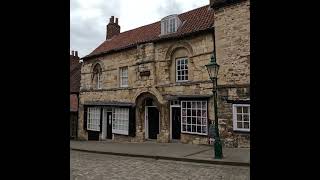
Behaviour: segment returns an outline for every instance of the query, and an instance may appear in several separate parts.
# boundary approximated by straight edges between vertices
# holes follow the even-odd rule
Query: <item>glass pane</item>
[[[198,108],[196,116],[197,115],[199,117],[201,117],[201,110],[199,109]]]
[[[207,118],[202,118],[202,125],[206,125],[207,123]]]
[[[182,127],[183,131],[186,131],[186,125],[183,125]]]
[[[245,128],[249,129],[249,122],[244,122],[244,128]]]
[[[236,110],[237,108],[237,113],[242,113],[242,107],[237,107]]]
[[[197,113],[195,109],[192,109],[192,116],[196,116],[196,112]]]
[[[192,108],[195,108],[196,106],[196,102],[192,102]]]
[[[192,124],[196,124],[196,117],[192,117]]]
[[[248,113],[248,107],[243,107],[243,113]]]
[[[182,123],[186,123],[186,117],[182,117]]]
[[[187,109],[187,116],[191,116],[191,109]]]
[[[196,125],[192,125],[192,132],[196,132]]]
[[[187,117],[187,124],[191,124],[191,117]]]
[[[247,115],[243,115],[243,121],[249,121],[249,116]]]
[[[182,102],[182,108],[186,108],[186,102]]]
[[[182,109],[182,116],[186,116],[186,112],[187,110],[186,109]],[[184,105],[186,104],[184,103],[183,103]]]
[[[207,127],[206,126],[202,126],[202,133],[207,133]]]
[[[203,132],[201,130],[201,126],[197,126],[197,132],[199,133]]]
[[[201,122],[201,118],[198,117],[197,120],[197,124],[199,125],[203,124]]]
[[[237,116],[237,121],[242,121],[242,116],[243,115],[239,114]]]
[[[202,109],[206,109],[207,105],[206,107],[206,102],[204,100],[202,103]]]
[[[207,117],[207,113],[206,110],[202,110],[202,117]]]
[[[243,128],[242,123],[243,122],[237,122],[237,128]]]
[[[187,102],[187,108],[191,108],[191,102]]]
[[[187,125],[187,132],[191,132],[191,125]]]

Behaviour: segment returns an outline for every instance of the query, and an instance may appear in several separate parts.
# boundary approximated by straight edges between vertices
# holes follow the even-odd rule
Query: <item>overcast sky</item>
[[[119,18],[119,23],[122,32],[132,29],[155,22],[168,15],[173,14],[178,14],[209,4],[209,0],[70,0],[70,50],[77,50],[80,57],[82,57],[90,53],[105,40],[106,32],[106,26],[111,16],[115,16],[115,18]]]

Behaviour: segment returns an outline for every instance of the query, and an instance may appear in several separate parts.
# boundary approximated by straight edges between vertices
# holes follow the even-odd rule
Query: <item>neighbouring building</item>
[[[72,51],[71,55],[70,56],[70,138],[72,139],[76,139],[77,137],[78,117],[78,105],[79,99],[80,81],[81,76],[80,73],[81,69],[81,65],[79,62],[80,59],[78,55],[78,51]]]
[[[250,147],[250,93],[249,89],[250,81],[250,25],[249,1],[210,1],[210,5],[205,6],[180,14],[169,15],[157,22],[121,33],[118,18],[111,17],[106,27],[106,40],[88,55],[82,58],[79,110],[78,138],[86,140],[98,140],[111,139],[115,141],[141,142],[152,139],[163,143],[177,141],[184,143],[203,144],[209,144],[208,131],[209,124],[214,121],[212,84],[205,66],[209,62],[215,48],[220,69],[218,77],[218,100],[220,136],[226,147]]]

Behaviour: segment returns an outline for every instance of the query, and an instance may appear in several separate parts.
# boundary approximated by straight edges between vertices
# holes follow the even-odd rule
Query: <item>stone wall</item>
[[[87,139],[87,133],[83,129],[83,105],[88,102],[97,101],[116,101],[121,102],[136,103],[142,93],[149,93],[154,96],[159,104],[158,107],[161,115],[160,122],[160,133],[157,137],[157,142],[170,142],[170,108],[168,100],[165,98],[169,95],[212,95],[212,86],[205,65],[209,62],[213,49],[213,32],[209,32],[173,40],[169,40],[161,42],[142,44],[130,49],[105,55],[98,58],[94,58],[86,61],[82,64],[81,75],[81,83],[79,113],[79,138]],[[219,83],[218,96],[219,120],[221,137],[226,147],[250,147],[250,133],[238,133],[233,131],[232,110],[233,101],[238,100],[248,100],[250,95],[249,87],[250,81],[250,64],[249,23],[250,19],[249,14],[249,2],[244,2],[231,6],[227,6],[220,9],[216,10],[215,15],[216,45],[217,61],[220,66],[218,85]],[[143,110],[141,110],[140,116],[136,116],[136,137],[129,137],[118,135],[114,135],[114,141],[143,142],[145,136],[144,121]],[[189,78],[189,82],[176,82],[175,77],[175,58],[188,57]],[[207,136],[187,134],[181,133],[181,142],[195,144],[208,144],[208,140]],[[92,69],[96,63],[100,63],[102,70],[102,89],[95,89],[93,85],[92,76]],[[129,86],[125,88],[119,87],[119,67],[128,66],[129,82]],[[213,102],[213,98],[211,97],[208,102],[208,122],[214,121]]]
[[[224,6],[215,10],[215,28],[216,48],[217,62],[220,66],[218,84],[222,86],[218,89],[218,103],[219,113],[218,113],[221,137],[226,147],[250,147],[250,133],[236,132],[233,129],[232,104],[240,100],[250,100],[250,31],[250,1],[241,1],[241,2],[231,5]]]

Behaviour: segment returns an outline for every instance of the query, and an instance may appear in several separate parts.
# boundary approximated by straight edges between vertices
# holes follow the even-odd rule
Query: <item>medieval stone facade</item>
[[[100,107],[99,114],[100,118],[98,134],[100,140],[106,139],[105,129],[112,130],[111,140],[118,141],[141,142],[150,139],[155,139],[161,143],[171,142],[176,136],[176,128],[179,128],[178,137],[182,143],[203,144],[209,144],[208,127],[214,119],[212,89],[212,84],[205,66],[209,61],[214,49],[214,42],[213,37],[214,30],[211,24],[206,29],[195,33],[162,40],[150,40],[117,50],[104,53],[98,53],[84,58],[81,70],[81,80],[79,109],[78,138],[88,140],[92,132],[87,128],[93,125],[88,123],[88,107]],[[207,6],[201,8],[208,14],[208,20],[214,21],[211,17],[214,13],[214,20],[217,61],[220,66],[218,85],[218,102],[220,131],[222,140],[227,147],[250,147],[250,132],[238,132],[234,130],[234,104],[249,104],[250,51],[249,36],[249,1],[244,1],[231,6],[226,6],[215,10]],[[121,127],[129,128],[128,132],[117,133],[115,125],[117,113],[113,107],[128,108],[128,117],[128,124]],[[178,74],[177,65],[181,59],[186,59],[188,79],[180,82],[177,78]],[[149,113],[154,110],[159,113],[158,125],[153,125],[152,118],[158,119]],[[181,28],[188,26],[187,21],[192,21],[193,16],[185,17],[188,15],[181,15],[182,20],[186,19]],[[173,108],[179,108],[177,115],[180,124],[176,126]],[[126,33],[121,33],[114,36],[111,41],[116,41],[121,36],[125,36]],[[108,128],[103,124],[112,121],[112,128]],[[152,138],[153,134],[149,131],[156,131],[156,137]],[[185,126],[180,123],[191,120]],[[127,74],[123,79],[123,68]],[[124,80],[127,82],[125,86],[121,86]],[[91,112],[90,117],[94,117]],[[108,38],[105,43],[109,42]],[[110,119],[105,116],[109,115]]]

